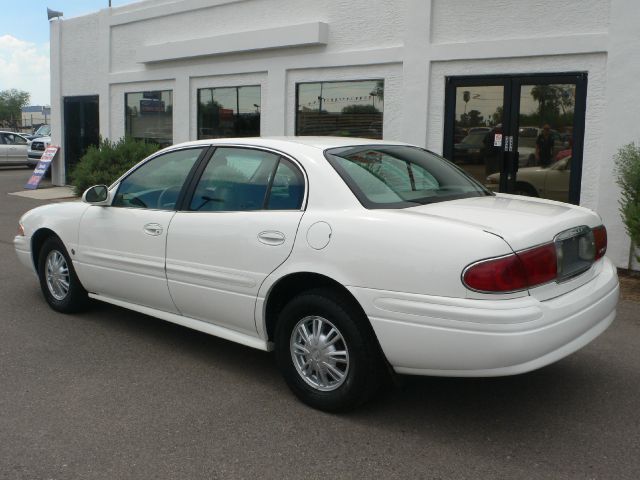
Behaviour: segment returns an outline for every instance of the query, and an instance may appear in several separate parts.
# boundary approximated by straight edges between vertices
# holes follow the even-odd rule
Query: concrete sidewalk
[[[76,197],[72,186],[62,186],[60,187],[52,187],[33,190],[25,190],[16,192],[8,193],[9,195],[38,200],[46,200],[67,199]]]

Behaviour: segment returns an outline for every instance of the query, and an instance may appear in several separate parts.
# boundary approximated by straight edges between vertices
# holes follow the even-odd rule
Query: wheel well
[[[326,276],[320,274],[309,272],[301,272],[286,276],[279,280],[272,288],[267,298],[267,302],[265,312],[265,323],[268,340],[273,342],[279,312],[286,304],[290,300],[301,293],[305,291],[317,288],[326,288],[330,289],[347,301],[352,302],[354,306],[365,315],[364,311],[359,303],[347,288],[338,282]]]
[[[41,228],[34,233],[31,240],[31,244],[32,260],[36,271],[38,271],[38,262],[40,251],[43,245],[47,239],[53,237],[58,237],[52,230],[45,228]]]

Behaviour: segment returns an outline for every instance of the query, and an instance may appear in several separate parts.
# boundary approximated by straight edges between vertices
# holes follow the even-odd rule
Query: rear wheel
[[[79,311],[86,307],[88,300],[87,293],[78,279],[67,251],[60,239],[56,237],[49,237],[44,243],[39,253],[38,272],[41,288],[47,302],[54,310],[64,313],[70,313]]]
[[[306,404],[324,411],[335,412],[351,409],[367,401],[376,391],[387,373],[375,337],[366,317],[346,298],[338,292],[322,289],[304,292],[289,302],[280,313],[275,335],[278,364],[289,387]]]

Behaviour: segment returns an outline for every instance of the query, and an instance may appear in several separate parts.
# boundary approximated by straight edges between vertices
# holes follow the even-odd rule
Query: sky
[[[0,90],[15,88],[29,92],[31,96],[30,105],[50,105],[49,40],[49,23],[47,19],[47,7],[64,13],[63,19],[91,13],[108,7],[108,0],[28,0],[24,1],[8,0],[0,0]],[[134,2],[136,0],[112,0],[112,6],[116,7]]]

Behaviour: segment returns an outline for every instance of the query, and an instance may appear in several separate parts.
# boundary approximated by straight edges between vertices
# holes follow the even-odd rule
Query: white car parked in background
[[[14,132],[4,131],[0,131],[0,165],[28,165],[27,158],[28,140],[23,136]]]
[[[48,137],[39,137],[32,140],[29,144],[28,152],[27,153],[29,165],[32,167],[35,167],[46,150],[49,146],[51,142],[51,137],[47,136]]]
[[[21,262],[38,274],[46,302],[61,313],[82,309],[88,296],[263,350],[275,350],[281,371],[293,392],[310,405],[330,412],[360,405],[374,393],[390,369],[405,374],[453,376],[498,376],[527,372],[563,358],[596,338],[614,320],[618,294],[616,270],[606,256],[606,232],[598,215],[585,208],[544,200],[492,193],[447,161],[418,147],[363,139],[294,137],[204,140],[170,147],[141,162],[110,186],[96,186],[86,191],[82,201],[41,206],[23,215],[14,245]]]

